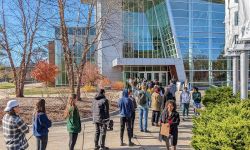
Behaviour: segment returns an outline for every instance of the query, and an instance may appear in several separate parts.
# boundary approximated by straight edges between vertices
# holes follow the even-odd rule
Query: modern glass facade
[[[223,58],[225,29],[224,25],[225,7],[223,3],[214,2],[213,0],[123,0],[123,4],[122,6],[123,12],[122,16],[124,41],[122,49],[124,58],[182,58],[184,65],[187,79],[194,85],[201,86],[208,86],[212,84],[217,85],[226,84],[230,77],[231,73],[231,61],[224,57]],[[125,76],[129,76],[128,72],[133,73],[133,70],[127,68],[134,68],[131,66],[126,66],[124,70],[125,72]],[[137,66],[138,68],[142,68],[144,66]]]
[[[59,69],[59,73],[56,79],[56,86],[62,86],[67,85],[67,77],[65,69],[64,53],[63,52],[61,41],[61,35],[60,28],[55,28],[55,38],[56,36],[55,45],[55,63],[58,67]],[[74,57],[76,61],[76,63],[79,63],[81,61],[81,57],[83,49],[84,38],[85,28],[81,27],[72,27],[68,28],[68,35],[70,48],[73,49],[74,55]],[[91,47],[90,51],[87,55],[87,60],[94,62],[95,60],[94,54],[93,52],[95,48],[94,47]],[[92,39],[95,34],[95,29],[91,29],[90,32],[90,40]]]
[[[227,79],[231,73],[231,65],[227,59],[228,58],[223,57],[224,50],[225,28],[223,23],[225,14],[225,5],[222,3],[217,3],[210,0],[169,0],[170,8],[172,13],[172,17],[176,35],[178,44],[179,44],[182,57],[185,68],[186,74],[188,80],[195,85],[202,86],[207,86],[213,84],[217,85],[226,84]]]

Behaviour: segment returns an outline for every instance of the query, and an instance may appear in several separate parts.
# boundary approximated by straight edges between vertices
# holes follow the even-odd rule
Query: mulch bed
[[[54,122],[60,121],[64,121],[63,115],[67,100],[67,98],[58,98],[54,97],[52,98],[45,98],[46,102],[46,112],[49,118],[50,119]],[[15,98],[19,101],[20,105],[20,114],[19,114],[24,121],[29,124],[33,123],[32,122],[32,115],[34,111],[35,105],[39,98],[31,97],[26,97],[24,98]],[[77,106],[79,110],[81,118],[86,118],[91,117],[91,110],[92,102],[93,98],[83,98],[82,101],[77,101]],[[106,95],[109,100],[110,104],[110,112],[117,110],[117,99],[119,98],[119,94],[114,94],[113,91],[111,95]],[[4,99],[0,100],[0,118],[2,121],[3,114],[4,116],[4,111],[3,111],[8,101],[8,99]],[[1,126],[2,122],[0,122]]]

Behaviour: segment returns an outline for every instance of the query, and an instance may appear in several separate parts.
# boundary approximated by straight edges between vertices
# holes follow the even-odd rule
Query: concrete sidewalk
[[[158,140],[159,131],[159,127],[151,126],[151,111],[149,112],[148,127],[149,133],[140,132],[138,122],[138,114],[137,114],[135,123],[135,127],[134,131],[136,136],[132,141],[137,145],[132,147],[125,146],[121,147],[120,144],[120,123],[118,115],[111,118],[114,120],[114,130],[107,132],[106,142],[106,146],[113,150],[125,149],[128,150],[138,149],[147,150],[154,150],[165,149],[165,143]],[[65,126],[56,126],[51,128],[50,128],[48,145],[47,148],[49,150],[68,150],[68,134]],[[181,121],[179,128],[178,146],[177,149],[180,150],[192,150],[190,145],[192,134],[192,125],[191,118],[185,121]],[[93,122],[82,123],[85,125],[84,150],[94,150],[94,140],[95,128]],[[74,150],[81,150],[81,147],[83,139],[83,131],[78,135],[78,139]],[[33,150],[36,149],[36,143],[34,135],[29,141],[29,150]],[[5,147],[3,138],[2,131],[0,131],[0,148],[1,150]],[[127,132],[125,131],[124,139],[126,144],[128,143],[127,136]],[[190,116],[194,115],[193,114],[190,107]],[[30,137],[32,130],[26,137]],[[180,111],[180,116],[182,114]]]

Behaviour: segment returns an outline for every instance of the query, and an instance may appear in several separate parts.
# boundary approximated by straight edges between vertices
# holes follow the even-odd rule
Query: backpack
[[[137,103],[142,106],[146,104],[147,102],[146,97],[146,93],[144,92],[140,92],[138,98],[138,102]]]

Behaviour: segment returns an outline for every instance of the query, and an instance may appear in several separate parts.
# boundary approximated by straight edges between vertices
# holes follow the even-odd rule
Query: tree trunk
[[[16,97],[24,97],[24,83],[19,81],[18,85],[17,83],[16,86]]]
[[[81,93],[80,89],[81,91],[82,79],[82,72],[80,72],[78,76],[77,85],[77,94],[76,92],[77,96],[77,99],[80,100],[81,100]]]

